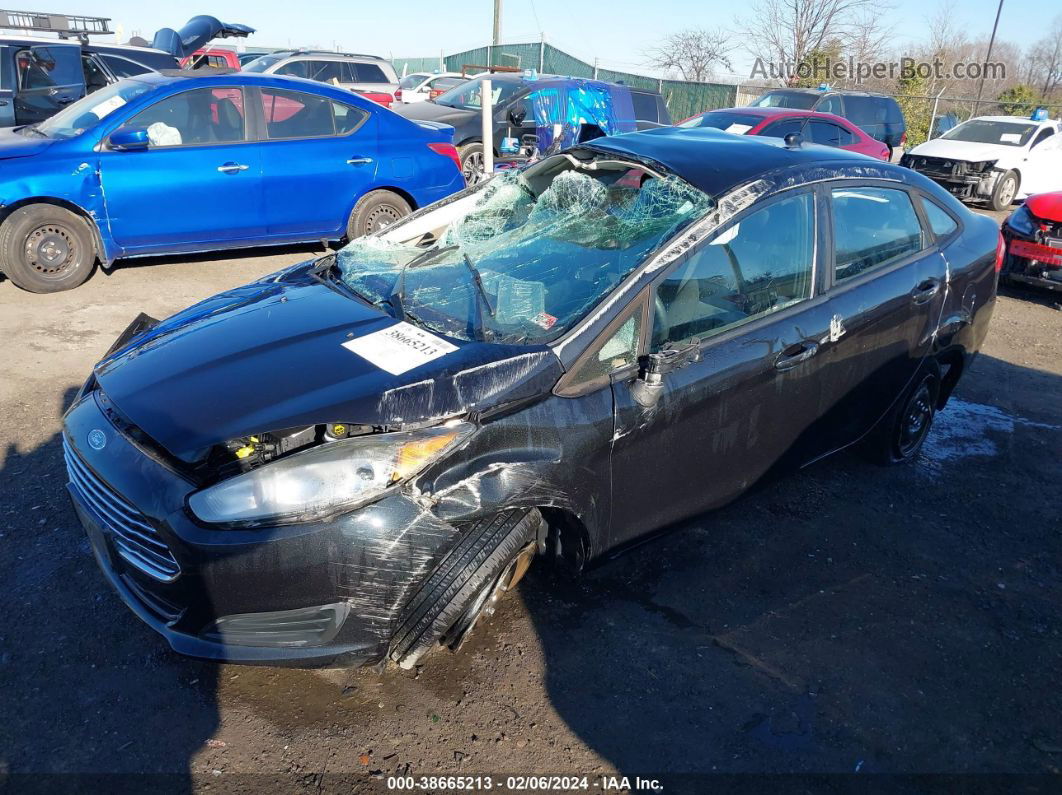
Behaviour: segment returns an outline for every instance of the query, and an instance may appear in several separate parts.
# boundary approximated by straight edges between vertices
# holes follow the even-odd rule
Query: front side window
[[[333,118],[332,102],[328,99],[307,93],[263,88],[260,93],[263,104],[263,112],[269,139],[287,139],[332,136],[337,132]]]
[[[1047,127],[1040,131],[1037,135],[1032,144],[1032,147],[1036,147],[1055,133],[1054,129]]]
[[[130,119],[124,126],[146,128],[152,148],[229,143],[245,141],[244,105],[242,91],[237,88],[201,88],[173,95],[151,106]]]
[[[585,163],[562,155],[543,160],[521,171],[499,176],[461,199],[391,229],[382,237],[369,236],[354,240],[338,253],[338,269],[343,282],[366,300],[433,331],[459,338],[511,344],[540,344],[554,340],[584,317],[656,250],[688,224],[703,216],[714,205],[709,196],[677,177],[651,173],[635,163],[601,155]]]
[[[557,390],[557,394],[564,396],[581,394],[609,384],[611,374],[620,369],[636,364],[644,322],[644,301],[638,300],[619,321],[596,342],[573,368],[570,375],[563,380]]]
[[[16,56],[19,86],[21,90],[27,91],[79,85],[84,82],[80,53],[78,48],[67,46],[57,47],[35,47],[19,51]]]
[[[856,276],[870,269],[890,263],[922,249],[921,227],[909,194],[904,190],[869,187],[835,188],[832,192],[832,210],[835,256],[835,281],[839,282]]]
[[[657,351],[669,345],[679,345],[719,333],[749,320],[784,308],[811,296],[815,241],[814,200],[811,193],[803,192],[772,203],[743,217],[687,257],[656,288],[652,350]]]
[[[833,147],[848,145],[854,142],[854,136],[848,131],[833,123],[813,120],[809,125],[812,142]]]
[[[791,118],[778,121],[769,125],[758,134],[762,136],[782,138],[791,133],[797,134],[801,134],[805,128],[804,119],[796,118]]]

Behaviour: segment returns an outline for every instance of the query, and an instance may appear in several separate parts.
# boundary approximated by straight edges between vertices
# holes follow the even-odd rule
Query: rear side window
[[[636,120],[655,122],[659,121],[656,99],[656,95],[635,91],[631,91],[632,101]]]
[[[886,104],[878,98],[866,96],[848,95],[845,99],[845,117],[860,126],[886,123],[887,109]]]
[[[335,124],[333,119],[332,102],[327,99],[306,93],[272,89],[261,89],[263,112],[269,139],[288,139],[331,136],[335,135]]]
[[[278,68],[274,73],[279,75],[300,77],[304,78],[308,77],[308,62],[304,61],[294,61],[283,65]]]
[[[105,55],[99,55],[114,75],[119,78],[131,77],[153,71],[149,67],[131,60],[117,56]]]
[[[16,56],[19,86],[23,90],[46,89],[57,87],[80,85],[84,82],[80,52],[80,48],[65,46],[56,47],[35,47],[19,51]]]
[[[356,82],[367,83],[388,83],[389,81],[382,69],[378,65],[370,63],[355,62],[351,64],[354,68]]]
[[[775,202],[742,218],[693,253],[673,270],[657,287],[657,298],[663,309],[663,317],[657,317],[652,336],[653,350],[658,351],[669,343],[682,344],[721,332],[745,321],[780,309],[810,297],[813,271],[815,226],[813,196],[804,192]]]
[[[922,204],[931,229],[934,235],[939,238],[947,237],[957,228],[957,224],[953,218],[937,205],[933,202],[929,200],[923,200]]]
[[[921,227],[909,194],[905,191],[872,187],[853,187],[832,190],[832,210],[835,251],[835,280],[839,282],[856,276],[870,269],[893,262],[922,249]]]
[[[836,147],[853,144],[855,140],[854,136],[848,131],[836,124],[829,122],[812,120],[809,125],[811,139],[813,143]]]
[[[342,83],[346,79],[342,68],[344,64],[333,61],[308,61],[309,78],[319,82],[330,83],[334,82]]]

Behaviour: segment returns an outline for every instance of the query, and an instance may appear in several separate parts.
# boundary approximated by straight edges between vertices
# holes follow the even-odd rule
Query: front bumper
[[[459,529],[442,521],[409,498],[397,493],[328,521],[244,530],[222,530],[201,525],[185,510],[185,499],[196,487],[182,475],[118,431],[91,392],[81,397],[67,414],[64,431],[64,451],[71,459],[68,489],[102,573],[129,608],[180,653],[201,658],[251,664],[358,665],[383,660],[404,605],[455,542]]]
[[[1062,292],[1062,245],[1052,246],[1026,239],[1010,231],[1009,227],[1004,226],[1004,235],[1007,249],[1001,273],[1004,279],[1050,290]]]
[[[1001,172],[991,169],[978,172],[969,170],[966,161],[949,161],[937,162],[940,158],[926,158],[908,154],[900,161],[903,165],[931,179],[960,199],[984,199],[991,196]]]

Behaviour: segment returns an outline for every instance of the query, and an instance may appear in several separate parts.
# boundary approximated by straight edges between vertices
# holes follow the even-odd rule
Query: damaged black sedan
[[[241,662],[353,664],[391,660],[408,667],[439,644],[454,647],[537,557],[558,560],[576,569],[669,524],[733,500],[776,466],[802,465],[859,441],[885,464],[912,460],[985,335],[995,299],[999,231],[921,175],[846,152],[699,129],[666,128],[600,139],[459,193],[343,250],[208,299],[160,323],[141,316],[97,366],[65,418],[64,443],[71,495],[103,573],[133,611],[184,654]]]

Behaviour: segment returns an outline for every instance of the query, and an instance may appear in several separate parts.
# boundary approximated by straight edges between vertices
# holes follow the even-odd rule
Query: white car
[[[433,99],[451,88],[464,82],[468,79],[458,72],[438,72],[432,73],[416,72],[407,75],[400,80],[398,89],[395,93],[396,100],[407,104]]]
[[[967,201],[986,200],[994,210],[1004,210],[1016,199],[1043,192],[1062,190],[1062,128],[1057,120],[1040,120],[1011,116],[985,116],[971,119],[951,129],[940,137],[913,148],[904,155],[901,164],[926,175],[946,188],[959,198]]]

